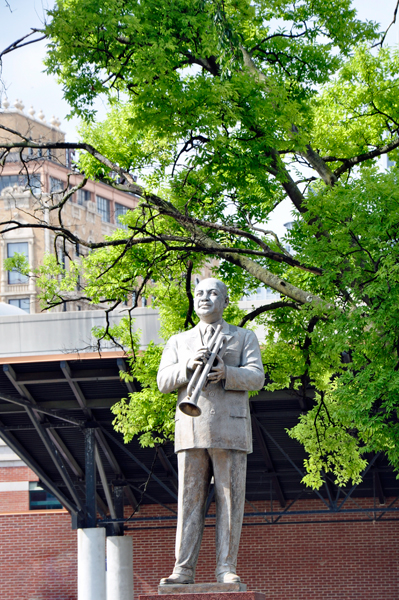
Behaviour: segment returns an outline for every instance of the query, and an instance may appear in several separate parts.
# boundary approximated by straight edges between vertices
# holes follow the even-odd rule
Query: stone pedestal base
[[[160,600],[160,594],[163,600],[183,600],[182,593],[184,596],[184,600],[266,600],[265,594],[253,591],[246,591],[245,584],[235,583],[237,584],[221,584],[216,583],[212,584],[173,585],[159,586],[159,595],[140,595],[138,600]]]
[[[218,583],[189,584],[182,584],[162,585],[158,586],[158,594],[165,594],[169,595],[180,594],[199,594],[197,593],[206,594],[220,593],[237,592],[247,592],[247,585],[239,582],[235,583]]]

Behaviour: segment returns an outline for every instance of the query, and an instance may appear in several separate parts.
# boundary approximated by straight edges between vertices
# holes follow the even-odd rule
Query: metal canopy
[[[171,520],[176,518],[175,505],[177,498],[177,461],[170,443],[154,449],[142,449],[136,439],[125,446],[121,435],[113,431],[110,407],[129,393],[138,389],[138,383],[122,383],[119,372],[128,370],[128,364],[117,352],[100,357],[86,356],[67,358],[41,357],[0,365],[0,436],[38,476],[42,486],[56,496],[72,515],[74,526],[96,526],[95,510],[100,514],[99,522],[118,534],[123,534],[123,503],[137,508],[138,504],[159,504],[167,508]],[[272,502],[263,514],[266,523],[282,523],[286,515],[301,517],[323,513],[334,517],[343,512],[369,517],[370,509],[353,507],[353,499],[367,497],[375,519],[396,517],[398,505],[384,506],[385,498],[399,497],[399,484],[392,470],[381,456],[373,456],[361,485],[339,490],[330,479],[326,478],[324,487],[318,492],[310,491],[302,485],[304,449],[287,435],[286,430],[296,424],[301,411],[312,405],[312,390],[308,391],[307,398],[293,391],[261,392],[250,400],[255,452],[249,456],[246,494],[248,515],[256,516],[251,503],[261,500]],[[314,509],[295,511],[297,499],[319,499]],[[215,512],[211,504],[213,491],[211,487],[208,509],[210,514]],[[137,511],[132,521],[141,519]]]

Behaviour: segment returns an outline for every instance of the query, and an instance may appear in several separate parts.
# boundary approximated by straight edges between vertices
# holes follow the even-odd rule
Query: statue
[[[196,286],[194,296],[194,308],[201,322],[191,330],[172,336],[165,347],[158,373],[158,386],[161,392],[168,393],[178,388],[178,403],[176,411],[175,448],[178,458],[179,491],[178,496],[178,515],[176,539],[176,562],[173,572],[169,577],[161,579],[160,585],[194,583],[195,573],[205,521],[205,508],[212,474],[214,478],[216,509],[216,578],[219,583],[230,583],[241,582],[236,572],[236,565],[244,511],[247,454],[252,452],[252,439],[248,395],[248,391],[261,389],[264,382],[264,373],[258,340],[252,331],[227,324],[221,317],[229,302],[226,285],[217,279],[209,278],[202,281]],[[199,392],[197,407],[187,402],[187,390],[190,380],[204,367],[211,355],[208,344],[220,332],[223,337],[223,346],[207,377],[207,384]]]

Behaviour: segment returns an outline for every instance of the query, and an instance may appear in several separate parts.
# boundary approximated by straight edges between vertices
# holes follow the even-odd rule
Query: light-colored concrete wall
[[[0,468],[5,467],[20,467],[25,465],[13,451],[6,445],[4,441],[0,439]]]
[[[45,355],[82,352],[92,352],[97,350],[96,340],[92,333],[93,327],[101,327],[106,325],[105,311],[95,310],[90,311],[17,315],[0,317],[0,357],[10,358],[16,356]],[[141,330],[142,349],[146,347],[152,339],[156,343],[160,343],[158,311],[150,308],[136,308],[132,313],[135,320],[133,327],[134,331]],[[122,311],[118,312],[114,311],[110,319],[111,325],[119,322],[122,316],[126,316],[126,312]],[[121,350],[111,342],[105,342],[101,343],[101,350]]]

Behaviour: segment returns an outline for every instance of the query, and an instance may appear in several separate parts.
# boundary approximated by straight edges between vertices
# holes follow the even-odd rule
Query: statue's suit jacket
[[[208,384],[203,391],[197,403],[203,413],[198,417],[190,417],[182,412],[176,407],[175,452],[195,448],[216,448],[240,450],[248,453],[252,452],[252,437],[248,395],[248,391],[261,389],[264,382],[264,373],[258,340],[252,331],[230,325],[223,321],[222,330],[228,341],[223,359],[226,366],[226,378],[216,384]],[[188,382],[193,372],[187,368],[187,362],[203,344],[199,324],[191,330],[172,336],[164,349],[157,379],[159,390],[166,394],[178,388],[178,404],[186,397]]]

